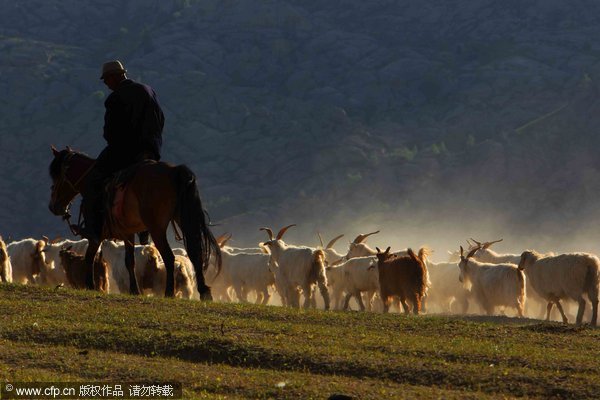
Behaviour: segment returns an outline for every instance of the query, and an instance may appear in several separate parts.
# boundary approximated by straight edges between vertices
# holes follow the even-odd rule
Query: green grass
[[[185,398],[265,398],[298,399],[325,398],[334,393],[344,393],[362,398],[474,399],[522,397],[535,398],[598,398],[600,394],[600,331],[595,328],[535,323],[530,320],[498,319],[467,319],[433,316],[410,317],[367,313],[309,311],[236,304],[209,304],[192,301],[103,295],[91,292],[48,289],[4,284],[0,289],[0,374],[1,380],[50,381],[99,380],[122,381],[179,381],[183,383]]]

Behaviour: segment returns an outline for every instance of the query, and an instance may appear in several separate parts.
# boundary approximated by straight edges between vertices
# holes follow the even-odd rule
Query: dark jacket
[[[105,114],[104,137],[107,142],[110,153],[122,160],[132,162],[144,153],[150,157],[159,160],[162,143],[162,133],[164,125],[164,116],[153,89],[149,86],[127,79],[119,84],[116,90],[109,95],[105,102],[106,113]]]

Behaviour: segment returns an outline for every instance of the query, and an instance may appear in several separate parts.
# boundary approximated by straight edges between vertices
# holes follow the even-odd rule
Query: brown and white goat
[[[59,255],[61,260],[61,264],[64,269],[68,283],[72,288],[79,289],[86,289],[86,266],[85,257],[74,252],[71,246],[69,246],[60,250]],[[94,279],[97,290],[107,293],[109,289],[108,284],[108,265],[102,258],[102,254],[101,252],[96,255],[93,268],[94,270]]]
[[[387,313],[389,309],[392,296],[398,296],[406,314],[410,313],[407,299],[413,304],[413,313],[418,314],[421,309],[421,302],[427,291],[428,277],[427,268],[425,263],[427,254],[427,250],[423,248],[420,249],[418,255],[414,253],[412,249],[407,249],[407,256],[398,256],[390,253],[390,246],[383,252],[377,247],[377,269],[379,278],[380,294],[383,304],[383,312]]]
[[[13,276],[13,281],[18,283],[41,284],[46,283],[46,278],[52,266],[46,260],[44,249],[48,242],[48,239],[44,237],[42,240],[30,239],[25,239],[7,244],[7,252],[11,260]]]

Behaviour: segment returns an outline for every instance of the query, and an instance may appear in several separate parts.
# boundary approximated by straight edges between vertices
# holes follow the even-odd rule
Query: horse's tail
[[[178,189],[178,222],[181,228],[185,247],[189,257],[194,266],[199,293],[202,295],[208,291],[208,287],[205,285],[203,272],[207,269],[212,255],[218,274],[221,264],[221,255],[220,248],[214,237],[209,229],[196,183],[196,178],[193,172],[185,165],[176,166],[177,172],[177,176],[176,180]]]

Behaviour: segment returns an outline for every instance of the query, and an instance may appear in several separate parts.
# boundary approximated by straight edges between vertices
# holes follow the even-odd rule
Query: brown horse
[[[135,234],[146,230],[150,232],[153,240],[163,259],[167,273],[165,296],[174,297],[174,256],[167,240],[167,229],[171,221],[175,221],[181,229],[187,253],[194,266],[199,294],[203,300],[211,300],[210,288],[205,284],[203,272],[207,267],[212,254],[216,264],[220,267],[220,249],[208,226],[196,184],[196,177],[186,165],[175,166],[162,162],[140,163],[126,184],[122,197],[120,218],[116,218],[111,215],[105,215],[104,228],[99,242],[90,241],[86,254],[86,284],[89,289],[94,289],[93,261],[102,239],[124,239],[126,249],[125,262],[130,278],[130,294],[140,294],[135,272],[134,247]],[[53,182],[49,208],[52,213],[67,218],[70,204],[85,186],[87,174],[93,165],[95,160],[81,153],[73,151],[69,148],[59,151],[52,147],[54,158],[50,165],[49,171]]]

